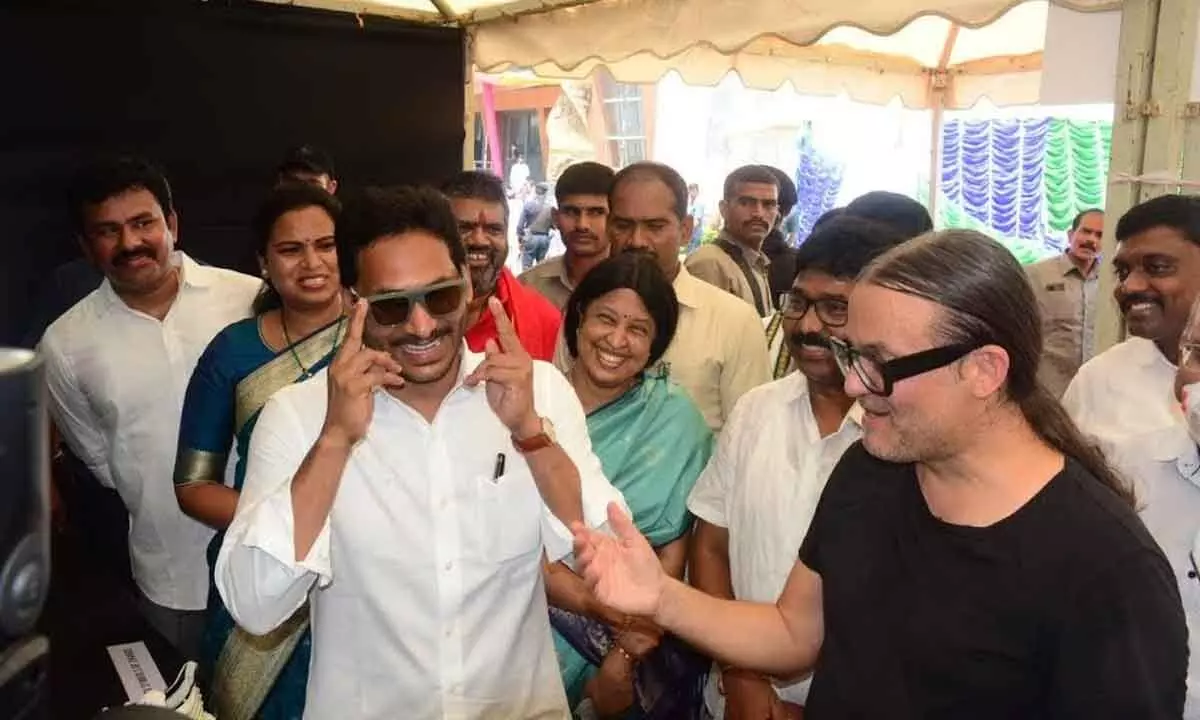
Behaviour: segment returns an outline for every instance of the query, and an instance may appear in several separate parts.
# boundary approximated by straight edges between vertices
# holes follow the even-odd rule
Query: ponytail
[[[1039,383],[1035,383],[1033,390],[1020,401],[1019,406],[1026,420],[1042,440],[1078,463],[1103,485],[1115,493],[1131,507],[1136,509],[1136,499],[1132,489],[1110,465],[1099,447],[1085,438],[1057,399]]]

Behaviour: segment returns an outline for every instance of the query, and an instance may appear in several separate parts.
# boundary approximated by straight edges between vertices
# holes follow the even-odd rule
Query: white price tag
[[[149,690],[166,690],[166,685],[144,641],[110,646],[107,649],[125,691],[130,701],[140,700]]]

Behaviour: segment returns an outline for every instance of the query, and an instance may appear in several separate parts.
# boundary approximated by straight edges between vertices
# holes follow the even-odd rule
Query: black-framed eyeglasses
[[[464,299],[467,282],[465,278],[457,278],[417,289],[385,292],[364,297],[368,304],[371,318],[377,325],[385,327],[395,327],[408,321],[415,306],[420,303],[432,316],[438,317],[451,314],[460,308]]]
[[[875,395],[886,397],[892,394],[895,384],[903,380],[947,366],[983,346],[979,344],[955,344],[926,350],[882,362],[865,357],[861,352],[844,341],[832,336],[830,341],[836,361],[844,376],[853,371],[869,392]]]
[[[831,327],[843,327],[848,321],[848,303],[844,300],[836,298],[819,298],[814,300],[799,292],[794,290],[782,295],[780,299],[781,312],[785,318],[796,320],[802,319],[808,312],[810,308],[814,309],[819,320],[824,324]]]

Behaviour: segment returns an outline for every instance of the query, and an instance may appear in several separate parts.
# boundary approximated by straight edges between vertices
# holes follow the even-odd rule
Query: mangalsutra
[[[281,327],[290,353],[294,361],[301,371],[300,381],[308,379],[313,373],[312,368],[305,366],[301,360],[296,350],[295,345],[291,340],[287,325],[284,311],[281,308],[280,313]],[[341,329],[342,324],[345,318],[344,314],[338,317],[337,329],[336,327],[331,341],[331,352],[336,350]]]

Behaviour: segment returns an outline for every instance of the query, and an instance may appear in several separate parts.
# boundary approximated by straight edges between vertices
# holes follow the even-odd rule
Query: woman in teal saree
[[[593,268],[576,289],[568,303],[564,327],[566,342],[574,361],[569,377],[587,414],[588,436],[610,482],[622,491],[637,526],[656,549],[667,573],[679,578],[683,575],[691,518],[686,508],[687,496],[711,455],[714,437],[687,393],[669,379],[669,370],[658,364],[675,333],[679,310],[674,290],[652,257],[625,252]],[[577,576],[561,563],[547,567],[547,583],[555,645],[568,698],[578,715],[630,718],[688,719],[699,714],[707,661],[648,623],[631,621],[595,604]]]
[[[258,413],[275,390],[309,378],[328,364],[343,332],[343,294],[333,233],[339,203],[322,189],[307,185],[290,185],[274,190],[257,213],[254,226],[265,289],[256,302],[254,317],[230,325],[215,337],[199,360],[185,395],[175,475],[176,494],[183,512],[219,530],[209,547],[210,574],[225,531],[232,519],[245,472],[246,451]],[[257,637],[237,628],[210,579],[208,619],[202,650],[202,671],[211,684],[205,695],[216,715],[224,720],[300,720],[303,714],[311,646],[307,606],[269,635]],[[232,443],[237,450],[231,486],[225,484],[228,453]]]

